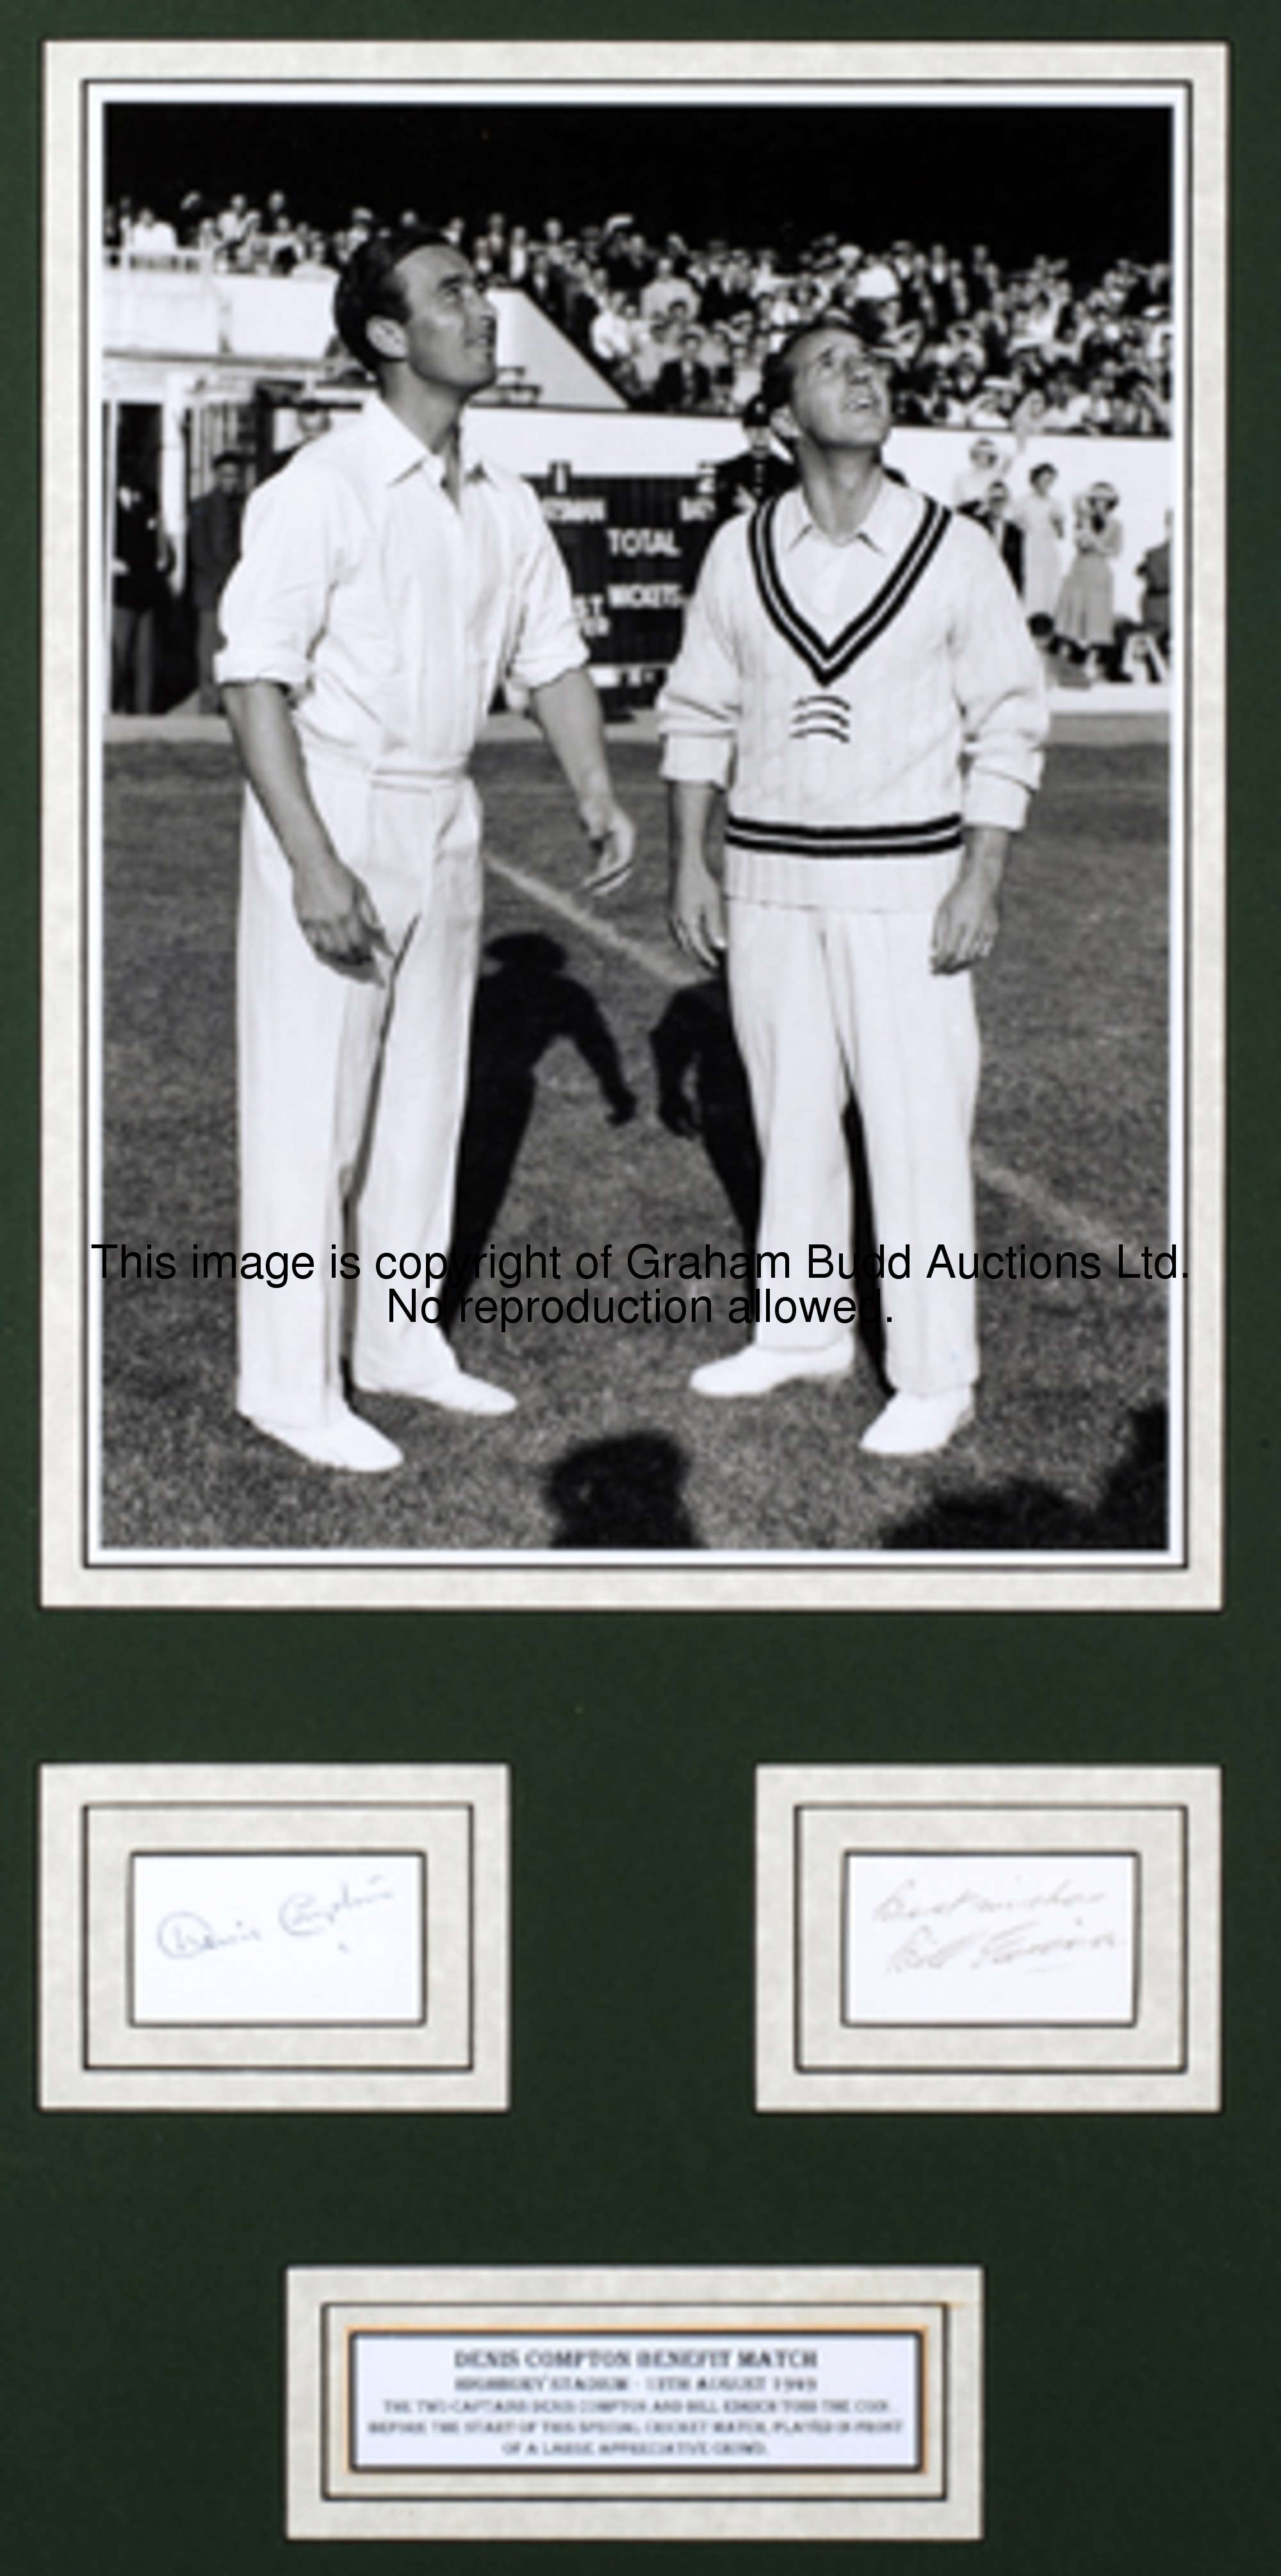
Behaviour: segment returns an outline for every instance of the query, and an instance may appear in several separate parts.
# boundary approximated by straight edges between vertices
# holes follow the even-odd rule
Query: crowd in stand
[[[896,417],[903,423],[1011,431],[1020,443],[1035,434],[1160,435],[1170,426],[1172,350],[1170,266],[1118,257],[1088,281],[1064,258],[1039,256],[1023,267],[1003,266],[983,243],[959,251],[899,239],[883,250],[826,235],[785,255],[715,240],[695,248],[673,233],[658,246],[625,214],[570,232],[554,217],[536,232],[495,212],[479,232],[456,216],[441,228],[470,255],[480,275],[522,289],[586,353],[632,406],[664,411],[739,414],[759,390],[765,357],[799,321],[832,310],[851,316],[893,363]],[[257,208],[238,192],[218,206],[190,192],[170,218],[123,198],[107,209],[108,254],[130,265],[196,264],[220,272],[319,277],[334,272],[381,219],[361,205],[337,231],[326,233],[298,216],[278,189]]]

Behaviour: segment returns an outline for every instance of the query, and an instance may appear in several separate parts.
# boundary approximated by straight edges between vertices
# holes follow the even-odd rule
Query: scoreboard
[[[620,704],[649,704],[679,648],[684,609],[716,522],[712,473],[647,477],[575,475],[567,465],[553,464],[546,475],[533,478],[545,517],[566,559],[576,610],[598,686]]]

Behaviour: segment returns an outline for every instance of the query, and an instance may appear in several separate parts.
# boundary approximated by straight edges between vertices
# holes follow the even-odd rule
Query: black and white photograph
[[[1214,48],[417,47],[373,74],[371,49],[79,44],[50,50],[47,308],[48,597],[45,1598],[88,1603],[736,1607],[1196,1606],[1217,1597],[1220,1377],[1222,69]]]

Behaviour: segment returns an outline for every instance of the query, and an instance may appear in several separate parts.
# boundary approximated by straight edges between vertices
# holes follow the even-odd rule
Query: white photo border
[[[1224,1340],[1225,616],[1227,49],[1223,44],[424,44],[58,41],[46,45],[44,265],[43,1003],[42,1602],[51,1607],[858,1609],[1218,1609],[1222,1601]],[[92,279],[85,191],[101,104],[160,84],[195,101],[234,81],[242,98],[314,89],[374,99],[397,87],[576,92],[643,97],[752,82],[798,93],[842,84],[915,99],[933,89],[978,104],[1035,85],[1039,98],[1126,87],[1186,113],[1185,187],[1175,192],[1183,238],[1182,426],[1187,634],[1173,730],[1173,863],[1184,898],[1172,903],[1171,1172],[1191,1261],[1169,1299],[1172,1432],[1170,1548],[1151,1552],[699,1553],[105,1550],[95,1539],[100,1346],[85,1218],[97,1154],[97,953],[87,874],[100,796],[85,674],[95,489],[88,421]]]

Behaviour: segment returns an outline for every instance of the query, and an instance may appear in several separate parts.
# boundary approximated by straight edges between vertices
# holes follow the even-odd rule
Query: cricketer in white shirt
[[[349,1362],[356,1387],[479,1414],[510,1410],[511,1395],[461,1371],[436,1322],[395,1316],[374,1260],[391,1252],[428,1294],[449,1249],[482,909],[479,803],[465,766],[499,680],[518,680],[566,775],[599,862],[588,882],[597,893],[620,881],[631,861],[633,830],[613,799],[599,710],[562,563],[530,487],[469,453],[459,433],[464,403],[495,375],[495,317],[463,256],[416,228],[362,244],[340,280],[334,311],[345,340],[379,378],[379,394],[355,422],[308,446],[250,500],[241,561],[222,597],[218,677],[246,773],[239,956],[242,1247],[312,1256],[313,1270],[282,1288],[241,1278],[238,1408],[261,1429],[318,1464],[371,1472],[400,1464],[399,1448],[347,1404],[342,1381],[342,1256],[349,1199],[359,1266]]]
[[[710,966],[726,951],[730,1001],[764,1163],[759,1237],[774,1310],[746,1349],[697,1370],[692,1384],[705,1396],[760,1396],[793,1376],[843,1376],[853,1362],[853,1332],[817,1299],[849,1287],[853,1199],[842,1117],[851,1089],[861,1111],[877,1240],[910,1259],[910,1276],[885,1282],[886,1371],[895,1395],[864,1436],[864,1447],[895,1456],[940,1448],[970,1415],[979,1368],[973,1280],[958,1275],[975,1250],[971,1139],[980,1058],[969,968],[992,949],[1008,835],[1022,826],[1048,720],[1040,665],[1011,582],[986,532],[911,489],[882,465],[891,416],[887,376],[850,326],[828,318],[795,332],[771,364],[776,426],[796,450],[800,486],[719,532],[706,558],[679,654],[659,703],[673,835],[672,929],[687,953]],[[937,1243],[947,1244],[956,1276],[924,1276]],[[722,792],[726,792],[723,873],[710,848]]]

